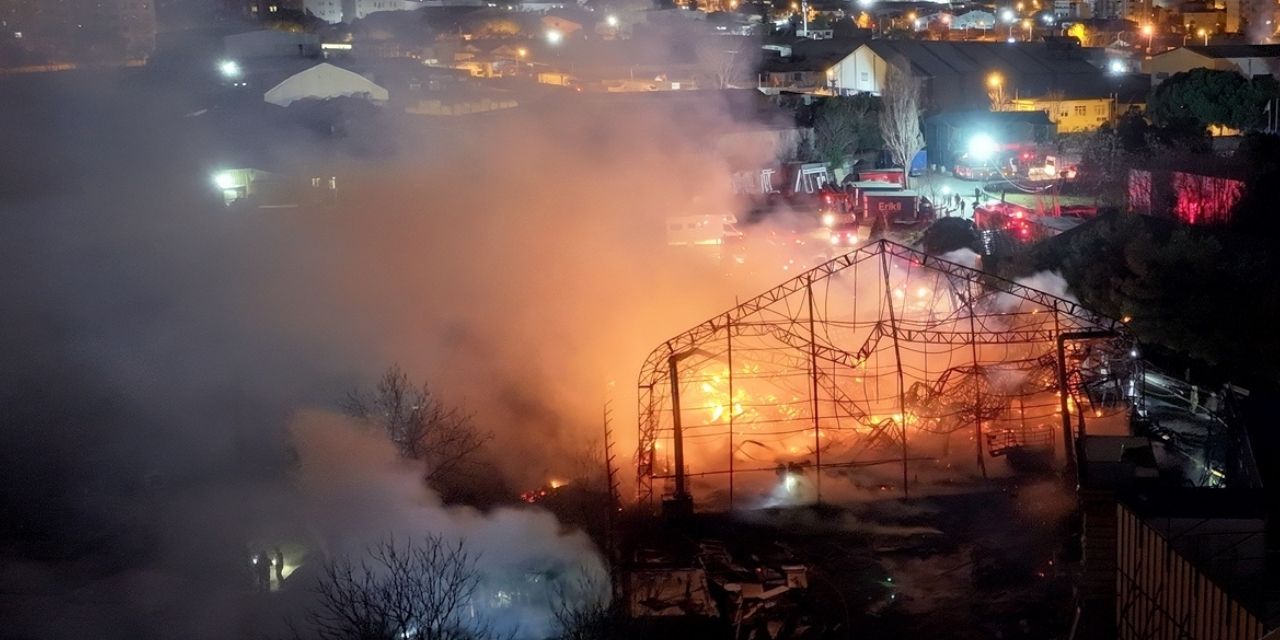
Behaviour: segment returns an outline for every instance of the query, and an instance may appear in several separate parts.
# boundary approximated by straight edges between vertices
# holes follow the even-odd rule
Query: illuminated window
[[[1074,115],[1079,116],[1083,116],[1087,115],[1087,107],[1084,105],[1077,105],[1073,107],[1073,111]]]
[[[1095,115],[1102,116],[1106,114],[1106,105],[1095,105]]]

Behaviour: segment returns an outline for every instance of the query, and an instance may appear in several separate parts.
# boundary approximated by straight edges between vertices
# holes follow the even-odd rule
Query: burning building
[[[1121,323],[1092,313],[1066,297],[1034,288],[1035,283],[1005,281],[955,261],[975,259],[971,254],[941,259],[882,239],[835,258],[662,343],[646,360],[639,379],[638,499],[644,503],[662,497],[732,504],[746,494],[754,504],[820,500],[825,487],[865,486],[908,493],[921,474],[986,475],[994,459],[1004,457],[1012,464],[1036,460],[1075,464],[1074,433],[1127,434],[1129,412],[1137,400],[1131,344]]]

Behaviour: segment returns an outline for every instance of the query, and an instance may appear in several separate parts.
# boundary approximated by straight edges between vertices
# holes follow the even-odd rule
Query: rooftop
[[[1182,48],[1203,56],[1217,59],[1230,58],[1247,58],[1251,57],[1264,58],[1280,57],[1280,44],[1272,45],[1235,44],[1231,45],[1220,45],[1202,46],[1190,45]]]
[[[1041,97],[1050,93],[1060,93],[1063,99],[1086,99],[1115,97],[1120,103],[1143,103],[1150,92],[1150,76],[1146,74],[1124,74],[1098,73],[1089,75],[1085,74],[1070,74],[1055,78],[1054,82],[1038,95],[1028,92],[1018,92],[1020,97]]]
[[[865,38],[837,38],[826,40],[817,40],[801,39],[790,45],[791,53],[787,56],[766,56],[761,64],[765,70],[782,71],[824,71],[845,58],[869,40]]]
[[[924,41],[879,39],[869,42],[868,46],[881,57],[887,59],[901,58],[907,60],[916,71],[927,76],[958,75],[982,75],[994,71],[1018,75],[1069,74],[1097,74],[1098,70],[1086,60],[1075,48],[1040,42],[1027,43]]]
[[[966,127],[1017,124],[1026,124],[1040,126],[1053,126],[1047,115],[1044,111],[1016,111],[994,112],[975,110],[968,111],[951,111],[929,117],[926,121],[930,123]]]

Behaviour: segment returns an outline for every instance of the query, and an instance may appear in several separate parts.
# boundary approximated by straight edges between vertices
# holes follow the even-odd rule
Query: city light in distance
[[[560,44],[564,39],[563,33],[555,29],[550,29],[546,31],[545,37],[548,43],[553,45]]]

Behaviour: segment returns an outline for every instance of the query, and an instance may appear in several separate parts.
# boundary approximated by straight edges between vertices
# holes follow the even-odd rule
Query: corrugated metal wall
[[[1262,622],[1173,550],[1166,539],[1122,505],[1117,505],[1117,637],[1123,640],[1165,639],[1172,640],[1257,640],[1265,634]]]

